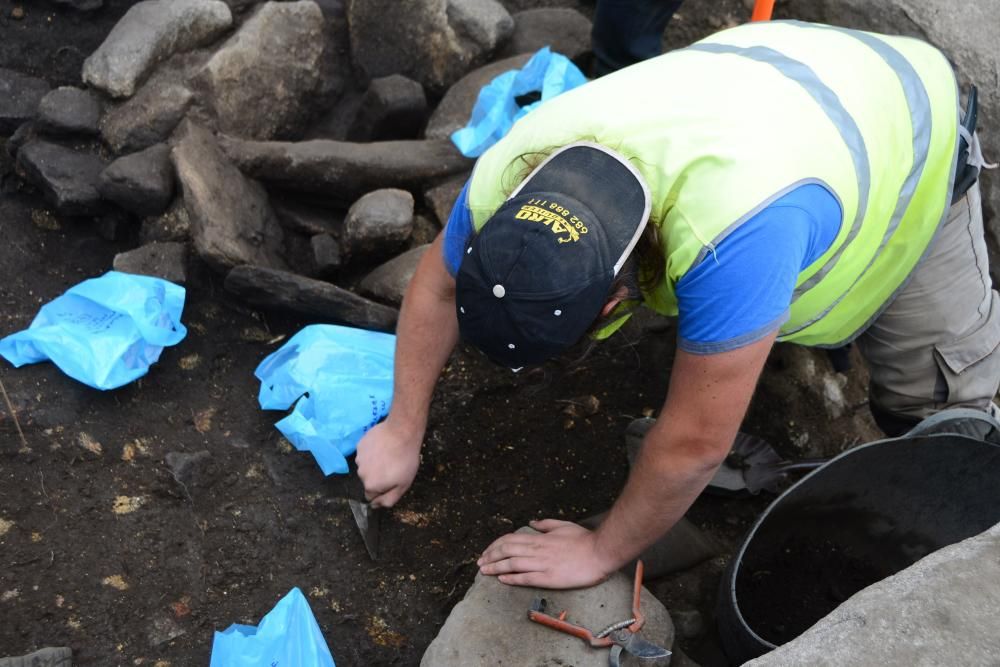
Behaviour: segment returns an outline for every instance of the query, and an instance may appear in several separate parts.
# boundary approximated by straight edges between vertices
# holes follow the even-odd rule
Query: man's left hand
[[[557,589],[588,587],[603,582],[616,568],[599,557],[593,532],[575,523],[551,519],[530,522],[530,526],[539,533],[512,533],[499,538],[488,547],[477,562],[483,574],[497,576],[502,584]]]

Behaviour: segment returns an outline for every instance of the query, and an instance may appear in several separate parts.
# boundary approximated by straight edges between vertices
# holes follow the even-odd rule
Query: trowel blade
[[[353,516],[361,534],[367,551],[374,562],[378,559],[379,546],[380,514],[378,510],[372,508],[370,503],[353,500],[348,500]]]

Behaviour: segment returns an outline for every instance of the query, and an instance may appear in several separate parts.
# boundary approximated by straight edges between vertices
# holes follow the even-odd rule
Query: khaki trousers
[[[900,435],[926,416],[949,407],[969,407],[987,410],[1000,385],[1000,297],[991,284],[984,232],[980,190],[978,182],[949,209],[948,218],[908,281],[889,306],[856,341],[870,369],[870,404],[877,423],[890,436]]]

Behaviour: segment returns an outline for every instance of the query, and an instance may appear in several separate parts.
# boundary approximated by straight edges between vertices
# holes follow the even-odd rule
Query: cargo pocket
[[[948,391],[947,402],[948,406],[963,405],[977,405],[981,407],[995,396],[1000,385],[1000,313],[1000,299],[994,290],[992,294],[991,310],[987,321],[979,328],[956,340],[935,345],[937,365],[947,384]]]

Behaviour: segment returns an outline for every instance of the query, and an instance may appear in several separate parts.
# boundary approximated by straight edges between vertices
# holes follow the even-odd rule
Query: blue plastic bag
[[[325,640],[306,599],[297,586],[277,603],[273,609],[263,617],[257,626],[234,624],[222,632],[215,632],[210,663],[210,667],[336,667]]]
[[[348,467],[345,457],[354,453],[358,442],[367,431],[387,415],[391,404],[395,342],[394,335],[334,325],[311,325],[302,329],[283,346],[263,360],[254,373],[260,381],[259,403],[262,409],[286,410],[294,405],[292,412],[274,425],[298,450],[311,452],[325,475],[347,473]]]
[[[569,59],[544,47],[533,55],[521,70],[511,70],[496,77],[480,91],[467,126],[451,134],[452,141],[466,157],[478,157],[509,132],[514,122],[547,100],[587,82],[586,77]],[[541,99],[523,107],[518,105],[514,98],[534,91],[541,93]]]
[[[82,282],[42,307],[28,329],[8,336],[0,341],[0,354],[16,367],[49,359],[69,376],[94,388],[105,390],[120,387],[146,374],[150,365],[157,361],[164,347],[178,344],[187,333],[180,320],[185,300],[185,288],[162,279],[111,271],[99,277]]]

